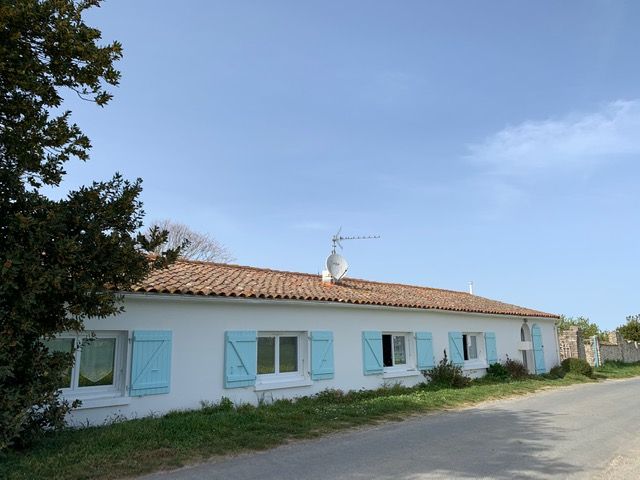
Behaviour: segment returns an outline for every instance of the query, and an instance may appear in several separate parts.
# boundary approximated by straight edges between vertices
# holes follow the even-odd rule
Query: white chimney
[[[325,283],[333,283],[333,279],[329,271],[325,269],[325,270],[322,271],[322,282]]]
[[[469,284],[469,294],[473,295],[474,294],[473,289],[474,285],[473,281],[470,281]]]

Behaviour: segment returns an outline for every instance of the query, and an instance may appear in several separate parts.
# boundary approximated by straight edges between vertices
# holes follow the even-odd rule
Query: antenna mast
[[[336,247],[343,248],[341,242],[344,240],[356,240],[373,239],[377,239],[381,238],[380,235],[358,236],[351,236],[347,237],[341,235],[341,226],[338,231],[332,238],[332,254],[336,254]]]

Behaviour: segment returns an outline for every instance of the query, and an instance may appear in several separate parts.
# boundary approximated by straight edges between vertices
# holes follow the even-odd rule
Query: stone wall
[[[616,331],[609,333],[609,337],[607,341],[599,340],[595,348],[593,344],[593,339],[583,339],[581,330],[577,327],[570,327],[569,329],[559,332],[560,357],[562,361],[567,358],[579,358],[584,359],[591,365],[595,365],[595,350],[598,349],[599,356],[601,364],[607,361],[618,361],[626,363],[631,363],[640,362],[640,343],[626,340]]]
[[[626,363],[631,363],[640,362],[640,345],[638,342],[630,341],[623,339],[619,332],[610,332],[608,342],[600,342],[600,357],[602,362],[611,361],[620,361]]]
[[[577,327],[573,326],[563,331],[558,331],[558,337],[560,352],[560,357],[561,361],[567,358],[585,358],[585,347],[582,336],[581,330]]]
[[[583,357],[591,366],[595,366],[595,355],[593,341],[590,337],[584,344],[585,348],[585,357]]]

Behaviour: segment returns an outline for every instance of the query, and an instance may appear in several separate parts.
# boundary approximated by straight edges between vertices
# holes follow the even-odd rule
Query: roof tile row
[[[322,282],[320,275],[281,271],[236,265],[180,260],[165,269],[154,270],[145,281],[133,288],[133,292],[212,296],[335,302],[365,305],[370,305],[507,315],[558,318],[557,315],[508,304],[463,292],[400,284],[378,282],[346,278],[335,284]]]

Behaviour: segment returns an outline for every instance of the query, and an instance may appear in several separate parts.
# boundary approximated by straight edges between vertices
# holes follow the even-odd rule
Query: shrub
[[[561,365],[557,365],[553,367],[552,367],[549,372],[549,377],[556,379],[563,378],[566,374],[566,373]]]
[[[592,377],[593,373],[593,369],[586,360],[577,358],[567,358],[561,362],[561,367],[565,373],[574,373],[588,377]]]
[[[495,380],[504,381],[508,380],[510,377],[509,372],[503,364],[497,362],[490,365],[487,370],[486,378]]]
[[[314,395],[318,401],[325,403],[324,402],[332,404],[345,403],[349,401],[348,394],[339,389],[326,389]]]
[[[210,413],[229,412],[235,409],[234,403],[227,397],[223,396],[220,401],[221,402],[216,403],[204,400],[200,402],[201,408],[202,413]]]
[[[461,367],[450,362],[445,351],[443,359],[436,366],[429,370],[423,372],[423,374],[429,381],[431,385],[452,388],[463,388],[469,386],[471,381],[469,377],[465,376]]]
[[[507,356],[507,358],[503,365],[508,373],[510,378],[516,380],[520,380],[529,377],[529,373],[527,369],[522,362],[512,359]]]

